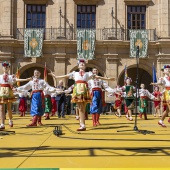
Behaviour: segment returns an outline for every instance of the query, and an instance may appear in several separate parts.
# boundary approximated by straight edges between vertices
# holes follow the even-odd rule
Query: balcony
[[[129,30],[127,29],[117,28],[119,29],[111,28],[105,28],[101,29],[96,29],[96,39],[97,41],[106,40],[118,40],[129,41]],[[70,28],[45,28],[44,31],[44,40],[76,40],[76,29]],[[156,29],[147,29],[148,33],[148,37],[149,41],[155,41],[157,40]],[[18,28],[16,34],[16,39],[20,40],[24,40],[24,28]]]

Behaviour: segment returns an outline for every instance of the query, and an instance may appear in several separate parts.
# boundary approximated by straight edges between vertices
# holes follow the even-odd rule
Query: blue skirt
[[[90,111],[91,114],[98,113],[98,114],[102,113],[102,96],[101,92],[96,90],[97,91],[93,91],[92,104],[91,102]]]
[[[42,103],[42,101],[41,92],[37,92],[32,94],[31,107],[31,111],[30,112],[31,116],[36,116],[34,115],[42,116],[44,113],[44,109]]]

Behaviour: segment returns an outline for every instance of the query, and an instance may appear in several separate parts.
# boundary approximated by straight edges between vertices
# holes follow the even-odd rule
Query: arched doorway
[[[45,68],[41,67],[35,66],[37,67],[31,67],[27,69],[22,73],[21,72],[20,78],[22,79],[32,77],[35,69],[39,70],[41,74],[40,78],[44,79],[44,69]],[[54,82],[52,76],[50,76],[48,75],[49,71],[47,71],[47,81],[50,86],[54,86]],[[21,86],[22,85],[26,84],[26,82],[21,82]]]
[[[74,84],[75,81],[72,79],[68,79],[68,87],[69,87]],[[91,67],[86,67],[85,71],[87,72],[92,71],[93,68]],[[99,76],[103,76],[102,75],[99,71]],[[77,72],[80,70],[78,69],[74,70]]]
[[[148,72],[141,68],[140,67],[138,71],[139,75],[138,74],[139,82],[139,88],[141,83],[145,84],[145,88],[149,90],[151,93],[153,90],[153,86],[150,85],[150,84],[152,81],[152,77]],[[136,86],[135,81],[136,81],[136,77],[137,73],[136,72],[136,68],[131,68],[127,69],[127,71],[128,77],[132,78],[132,85]],[[118,81],[118,85],[119,83],[122,87],[124,84],[124,71],[120,76]]]

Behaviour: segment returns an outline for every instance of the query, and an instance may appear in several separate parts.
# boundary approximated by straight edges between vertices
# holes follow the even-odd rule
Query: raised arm
[[[113,89],[110,87],[108,85],[104,80],[102,84],[104,88],[107,92],[114,93],[116,92],[116,89]]]
[[[27,91],[31,89],[32,88],[31,81],[26,84],[17,88],[16,90],[19,92],[21,92],[27,90]]]
[[[69,75],[56,76],[53,72],[47,74],[50,75],[56,79],[63,78],[69,78]]]
[[[147,97],[151,99],[151,100],[158,99],[153,95],[152,95],[147,89]]]
[[[32,80],[32,77],[24,79],[17,79],[16,77],[16,82],[23,82]]]
[[[117,79],[113,78],[108,78],[96,75],[95,78],[99,79],[104,80],[110,81],[111,80],[115,81]]]

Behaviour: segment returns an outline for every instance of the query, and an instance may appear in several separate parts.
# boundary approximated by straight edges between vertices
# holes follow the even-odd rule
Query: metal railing
[[[77,38],[77,29],[69,28],[45,28],[44,31],[44,40],[76,40]],[[123,40],[123,41],[127,40],[127,42],[130,38],[129,37],[129,30],[127,29],[117,28],[105,28],[101,29],[96,29],[96,40]],[[149,41],[153,41],[157,40],[156,29],[147,29],[148,33],[148,37]],[[24,32],[25,28],[17,28],[16,35],[16,37],[15,38],[19,40],[24,40]]]

